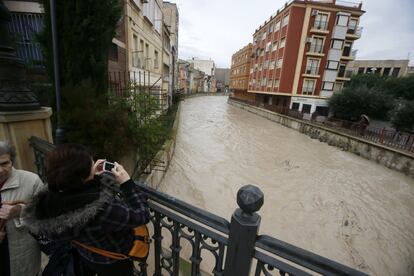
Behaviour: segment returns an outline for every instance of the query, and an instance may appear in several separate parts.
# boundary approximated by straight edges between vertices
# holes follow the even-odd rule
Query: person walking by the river
[[[8,142],[0,141],[0,200],[1,204],[0,213],[0,276],[33,276],[38,274],[40,270],[41,259],[39,247],[35,239],[29,233],[24,224],[23,213],[26,203],[32,199],[34,195],[40,191],[43,186],[42,182],[36,174],[22,170],[18,170],[13,167],[13,163],[17,154],[13,147]]]
[[[360,121],[358,122],[359,134],[364,137],[365,131],[369,125],[370,124],[370,120],[368,116],[362,113]]]

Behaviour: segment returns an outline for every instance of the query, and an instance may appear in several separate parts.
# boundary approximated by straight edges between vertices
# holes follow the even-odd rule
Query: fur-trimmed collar
[[[36,196],[33,199],[26,207],[24,213],[24,221],[30,232],[36,235],[43,235],[51,237],[57,237],[65,233],[76,233],[86,225],[89,221],[95,217],[98,212],[104,208],[104,205],[111,201],[120,190],[114,179],[111,176],[105,175],[100,178],[100,187],[99,194],[96,199],[80,208],[74,209],[54,217],[40,219],[37,214],[41,198],[51,193],[46,189],[42,191]]]

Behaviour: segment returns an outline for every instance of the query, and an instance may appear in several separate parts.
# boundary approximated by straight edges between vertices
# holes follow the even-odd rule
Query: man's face
[[[4,182],[9,178],[12,168],[12,162],[9,154],[2,154],[4,155],[0,155],[0,184]]]

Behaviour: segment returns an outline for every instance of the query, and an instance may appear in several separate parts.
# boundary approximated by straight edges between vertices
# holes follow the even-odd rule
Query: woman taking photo
[[[28,207],[26,211],[26,222],[31,232],[38,238],[41,245],[46,254],[53,255],[49,262],[53,262],[53,270],[64,262],[60,258],[69,252],[65,249],[70,248],[70,253],[73,258],[74,275],[121,275],[125,276],[133,274],[133,264],[129,259],[123,260],[115,260],[92,252],[86,248],[73,243],[74,240],[84,245],[98,248],[127,255],[134,241],[133,228],[145,224],[149,221],[149,212],[146,198],[121,165],[116,163],[109,173],[102,170],[103,160],[94,161],[84,146],[76,144],[65,144],[58,147],[47,155],[45,167],[45,174],[48,185],[47,189],[39,194]]]

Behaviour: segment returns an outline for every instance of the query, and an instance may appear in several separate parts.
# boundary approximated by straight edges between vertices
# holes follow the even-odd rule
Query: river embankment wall
[[[339,148],[380,164],[386,167],[403,173],[413,178],[414,178],[414,155],[403,151],[378,144],[341,132],[337,130],[315,124],[280,114],[258,107],[230,99],[229,97],[228,103],[233,106],[237,107],[295,130],[307,135],[313,139],[317,139],[320,141]]]

